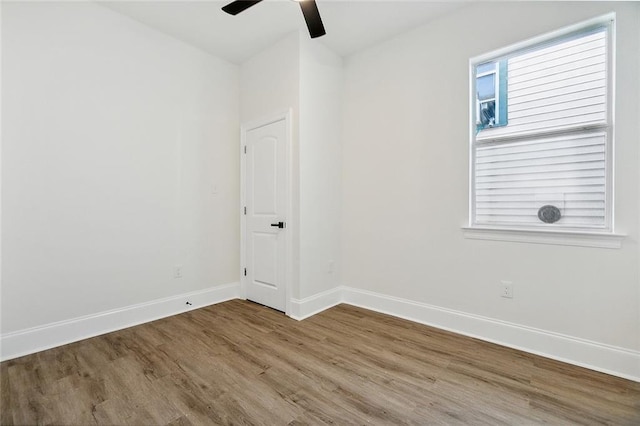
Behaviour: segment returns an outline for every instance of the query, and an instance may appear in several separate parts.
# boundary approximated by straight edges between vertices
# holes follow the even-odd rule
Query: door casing
[[[247,253],[246,240],[247,234],[245,209],[246,205],[246,157],[245,152],[247,133],[252,130],[281,120],[285,120],[286,137],[285,146],[286,212],[287,230],[285,234],[285,275],[284,279],[285,297],[285,314],[291,317],[291,303],[293,279],[293,233],[297,228],[294,222],[292,198],[293,191],[292,172],[293,168],[292,145],[292,110],[287,110],[278,112],[262,118],[241,124],[240,153],[240,188],[241,192],[240,217],[241,231],[240,240],[240,292],[241,298],[246,299],[247,295],[247,278],[244,274],[244,270],[247,264]]]

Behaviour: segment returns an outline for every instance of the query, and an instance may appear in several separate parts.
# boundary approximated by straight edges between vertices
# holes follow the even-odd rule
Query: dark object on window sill
[[[561,219],[561,214],[560,210],[556,207],[552,205],[543,205],[538,211],[538,217],[542,222],[549,223],[554,223]]]

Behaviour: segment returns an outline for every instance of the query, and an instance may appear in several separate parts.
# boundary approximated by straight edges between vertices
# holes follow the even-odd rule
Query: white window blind
[[[472,142],[473,156],[473,168],[472,225],[534,228],[541,227],[576,229],[608,229],[610,224],[608,162],[610,124],[608,106],[609,75],[608,26],[604,25],[577,33],[494,58],[495,61],[507,59],[507,108],[508,122],[506,126],[478,130]],[[560,219],[548,224],[538,215],[543,206],[551,206],[560,213]]]
[[[598,133],[557,137],[538,140],[478,147],[476,153],[475,193],[476,199],[476,222],[480,224],[523,225],[546,225],[539,220],[538,211],[542,206],[552,205],[560,209],[561,219],[553,225],[572,227],[602,227],[605,223],[606,180],[605,175],[605,159],[606,133]]]

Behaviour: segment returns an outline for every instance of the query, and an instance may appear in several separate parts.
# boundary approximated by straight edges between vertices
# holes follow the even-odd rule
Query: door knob
[[[273,227],[277,227],[281,229],[286,227],[286,226],[285,222],[279,222],[277,223],[272,223],[271,226]]]

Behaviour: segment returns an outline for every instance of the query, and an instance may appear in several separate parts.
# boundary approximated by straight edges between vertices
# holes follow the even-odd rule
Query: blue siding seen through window
[[[483,129],[504,126],[507,124],[507,60],[480,64],[475,67],[476,89],[476,123],[478,132]]]

